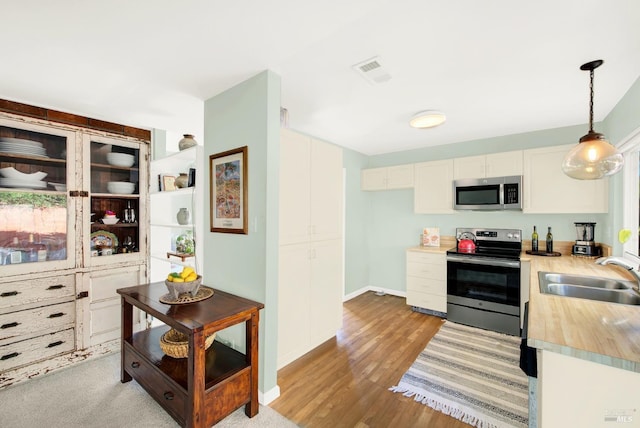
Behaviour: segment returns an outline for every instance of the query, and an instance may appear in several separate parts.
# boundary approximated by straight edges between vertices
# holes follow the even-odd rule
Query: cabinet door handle
[[[4,329],[18,326],[20,324],[17,322],[13,322],[11,323],[7,323],[0,326],[0,329]]]
[[[64,312],[60,312],[58,313],[54,313],[49,315],[48,318],[54,318],[61,317],[66,314],[62,313]]]
[[[16,357],[20,355],[20,353],[14,352],[13,353],[7,354],[0,357],[0,360],[4,361],[5,360]]]
[[[168,391],[163,394],[165,399],[170,401],[174,399],[174,394],[170,391]]]
[[[56,285],[53,285],[48,287],[47,290],[54,290],[64,288],[64,285],[60,284]]]
[[[57,342],[53,342],[47,345],[47,348],[52,348],[60,345],[64,343],[64,341],[55,341]]]
[[[17,291],[13,291],[9,292],[4,292],[0,294],[0,297],[8,297],[17,295],[20,293]]]
[[[140,367],[140,363],[135,361],[131,363],[131,367],[135,369]]]

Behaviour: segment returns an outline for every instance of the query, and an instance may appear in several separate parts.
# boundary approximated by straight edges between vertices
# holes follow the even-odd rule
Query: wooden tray
[[[557,252],[553,252],[539,251],[525,250],[526,254],[534,255],[539,256],[545,256],[556,257],[561,256],[561,253]]]

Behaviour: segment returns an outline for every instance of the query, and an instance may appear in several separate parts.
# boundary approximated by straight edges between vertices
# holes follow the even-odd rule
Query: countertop
[[[540,292],[538,276],[538,271],[546,271],[633,280],[633,276],[623,268],[609,265],[605,266],[596,265],[593,259],[569,256],[553,257],[538,257],[523,254],[522,261],[531,260],[531,273],[528,333],[528,345],[535,348],[551,351],[623,369],[640,372],[640,307],[546,294]]]
[[[624,305],[540,293],[538,271],[544,271],[633,280],[633,276],[624,269],[613,265],[602,266],[595,263],[594,259],[563,255],[559,257],[534,256],[522,252],[521,261],[531,263],[529,302],[528,345],[535,348],[551,351],[623,369],[640,372],[640,306]],[[443,254],[449,249],[455,246],[455,237],[441,237],[441,247],[428,247],[418,246],[407,249],[410,251]],[[561,249],[563,254],[570,252],[571,242]]]

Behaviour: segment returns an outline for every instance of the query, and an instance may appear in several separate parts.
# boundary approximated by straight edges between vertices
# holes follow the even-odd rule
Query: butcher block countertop
[[[623,369],[640,372],[640,306],[618,304],[540,293],[538,271],[544,271],[633,280],[633,276],[623,268],[610,265],[602,266],[595,264],[594,259],[582,258],[570,256],[552,257],[539,257],[523,254],[522,261],[531,260],[531,273],[528,330],[528,345],[535,348],[551,351]]]

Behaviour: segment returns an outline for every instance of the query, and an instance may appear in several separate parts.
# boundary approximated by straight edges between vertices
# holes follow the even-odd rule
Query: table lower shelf
[[[198,397],[198,392],[189,393],[188,358],[177,359],[164,355],[159,345],[160,336],[169,329],[167,325],[135,333],[131,338],[123,343],[123,368],[130,375],[183,427],[187,424],[188,416],[194,413],[193,403],[189,401],[189,396]],[[246,356],[214,340],[212,345],[206,352],[205,372],[204,409],[203,426],[210,426],[216,423],[241,406],[248,403],[251,397],[251,368],[246,362]]]

